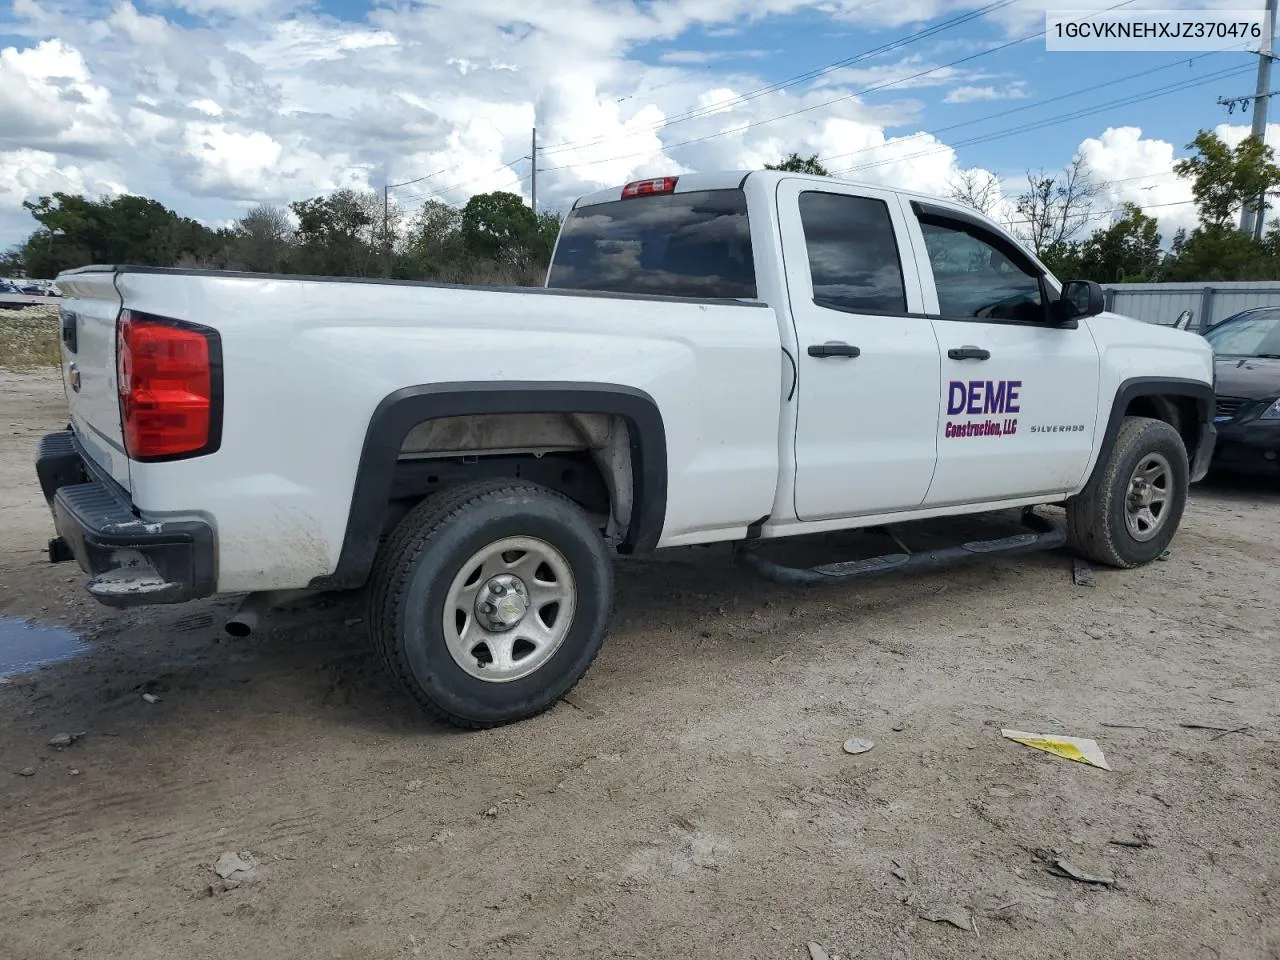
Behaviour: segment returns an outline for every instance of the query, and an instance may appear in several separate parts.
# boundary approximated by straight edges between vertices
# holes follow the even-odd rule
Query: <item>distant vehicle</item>
[[[1212,466],[1225,471],[1280,477],[1280,307],[1251,308],[1234,315],[1206,332],[1204,336],[1214,349],[1216,378],[1216,422],[1218,438]]]

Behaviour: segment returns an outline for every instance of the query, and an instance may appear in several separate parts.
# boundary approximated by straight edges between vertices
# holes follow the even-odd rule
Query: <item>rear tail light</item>
[[[121,312],[117,327],[117,359],[120,409],[126,450],[131,459],[141,461],[162,461],[213,453],[220,444],[222,395],[221,346],[216,331],[193,324],[126,310]]]
[[[664,177],[632,182],[625,185],[621,195],[623,199],[654,194],[665,194],[674,192],[679,177]]]

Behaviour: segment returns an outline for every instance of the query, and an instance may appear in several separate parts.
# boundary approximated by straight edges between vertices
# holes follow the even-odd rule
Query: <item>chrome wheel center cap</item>
[[[478,621],[487,629],[493,632],[508,631],[522,622],[529,608],[529,598],[527,588],[520,578],[508,573],[491,578],[477,593],[475,604],[475,613]]]

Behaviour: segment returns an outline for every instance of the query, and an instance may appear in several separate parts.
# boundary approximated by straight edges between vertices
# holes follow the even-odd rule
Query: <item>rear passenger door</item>
[[[907,242],[903,208],[891,192],[790,178],[778,184],[778,205],[787,285],[798,346],[797,373],[798,406],[795,439],[795,510],[802,521],[892,512],[917,507],[926,496],[935,464],[940,375],[938,347],[932,324],[924,314],[919,276]]]
[[[1059,326],[1051,322],[1049,304],[1057,294],[1040,268],[1015,243],[974,216],[929,204],[910,202],[911,226],[923,265],[922,283],[941,353],[937,433],[938,463],[925,503],[930,506],[987,502],[1068,491],[1081,481],[1092,452],[1099,383],[1099,355],[1087,324]]]

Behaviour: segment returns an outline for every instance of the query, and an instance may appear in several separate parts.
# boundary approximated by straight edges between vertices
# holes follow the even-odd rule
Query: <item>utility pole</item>
[[[532,169],[531,194],[531,203],[532,211],[535,217],[537,216],[537,184],[538,164],[537,153],[538,149],[537,140],[537,131],[536,126],[532,128],[531,155]],[[1269,2],[1275,2],[1275,0],[1269,0]]]
[[[392,249],[389,226],[389,191],[390,187],[389,183],[384,185],[384,235],[383,239],[384,245],[384,277],[390,279],[392,271]]]
[[[1277,11],[1277,0],[1266,0],[1267,28],[1259,54],[1257,78],[1253,107],[1252,136],[1265,143],[1270,92],[1274,23]],[[1259,198],[1256,211],[1253,205],[1245,204],[1242,209],[1240,227],[1241,232],[1250,235],[1260,236],[1262,223],[1265,218],[1266,199],[1264,195]]]

